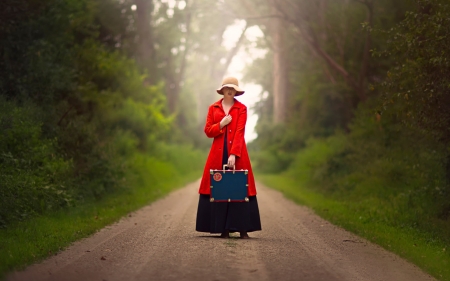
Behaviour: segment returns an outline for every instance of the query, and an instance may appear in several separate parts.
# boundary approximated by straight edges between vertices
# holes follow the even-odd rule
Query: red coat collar
[[[244,105],[236,99],[234,99],[234,103],[232,107],[233,108],[240,108],[244,107]],[[222,102],[223,98],[221,99],[216,102],[212,104],[212,106],[217,107],[223,108],[222,107]]]

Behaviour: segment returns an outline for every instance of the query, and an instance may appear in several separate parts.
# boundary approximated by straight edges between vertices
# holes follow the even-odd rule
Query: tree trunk
[[[141,61],[141,66],[149,70],[149,73],[154,73],[154,58],[155,52],[153,42],[153,31],[151,25],[152,18],[152,14],[154,7],[153,0],[134,0],[137,7],[137,31],[138,37],[138,51],[139,57],[138,61]],[[152,81],[152,76],[150,76],[148,82],[152,83],[157,81]]]
[[[186,1],[185,18],[185,22],[186,28],[184,49],[181,53],[180,58],[180,63],[178,67],[177,67],[175,59],[169,55],[167,67],[166,78],[166,89],[168,104],[169,112],[173,114],[177,112],[178,108],[179,97],[185,76],[187,60],[188,53],[190,52],[191,42],[191,37],[192,29],[191,31],[192,12],[193,0],[191,1]],[[175,68],[175,73],[171,72]]]
[[[361,69],[359,77],[359,86],[360,90],[359,97],[360,101],[363,102],[367,99],[366,90],[366,83],[368,74],[370,58],[371,40],[371,31],[367,31],[365,42],[363,53],[363,58],[361,66]],[[366,1],[365,4],[367,8],[368,12],[367,17],[367,22],[370,28],[373,26],[373,1]]]
[[[281,19],[275,18],[273,21],[272,37],[273,39],[273,93],[272,93],[274,101],[273,116],[273,122],[276,124],[282,123],[286,120],[287,108],[286,110],[287,98],[287,85],[288,81],[287,77],[286,60],[286,51],[283,44],[284,40],[283,35],[285,26]]]

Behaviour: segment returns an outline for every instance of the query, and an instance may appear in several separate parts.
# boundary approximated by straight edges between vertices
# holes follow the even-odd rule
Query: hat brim
[[[234,96],[239,96],[245,93],[246,92],[237,86],[233,84],[225,84],[223,85],[218,89],[217,88],[217,93],[221,95],[223,95],[223,92],[222,91],[224,87],[228,87],[233,88],[236,90],[236,95]]]

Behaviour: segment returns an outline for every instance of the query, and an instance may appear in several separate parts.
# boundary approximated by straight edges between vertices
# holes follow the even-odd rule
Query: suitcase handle
[[[223,168],[224,173],[226,170],[225,169],[227,166],[227,164],[225,164],[224,163]],[[235,173],[235,165],[233,165],[233,173]]]

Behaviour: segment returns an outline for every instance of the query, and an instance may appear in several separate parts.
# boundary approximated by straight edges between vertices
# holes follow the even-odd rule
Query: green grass
[[[151,186],[145,185],[124,192],[113,194],[98,202],[83,205],[69,209],[63,210],[47,215],[38,217],[11,225],[7,228],[0,231],[0,279],[11,270],[23,268],[27,265],[46,258],[69,246],[72,242],[88,236],[100,229],[116,221],[130,212],[134,211],[167,194],[171,191],[199,177],[199,171],[195,169],[180,176],[167,174],[162,177],[166,180],[155,181]]]
[[[317,214],[334,224],[342,227],[383,247],[388,250],[397,254],[415,264],[431,275],[442,281],[450,281],[450,245],[444,232],[436,232],[434,228],[425,228],[431,222],[424,222],[423,227],[416,227],[410,226],[406,221],[403,225],[401,216],[393,226],[390,219],[385,219],[378,217],[378,213],[373,210],[374,206],[379,206],[383,202],[376,202],[376,204],[371,204],[371,200],[377,200],[368,198],[361,201],[357,201],[353,202],[337,200],[305,187],[302,187],[298,180],[294,180],[290,177],[286,175],[258,175],[258,179],[268,186],[280,191],[288,198],[299,204],[305,205],[312,208]]]

